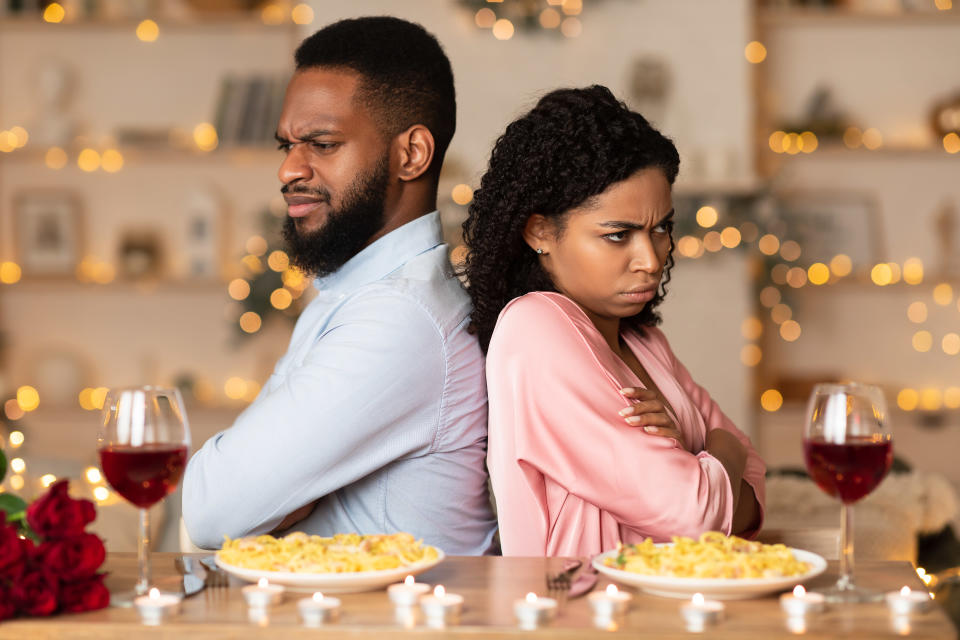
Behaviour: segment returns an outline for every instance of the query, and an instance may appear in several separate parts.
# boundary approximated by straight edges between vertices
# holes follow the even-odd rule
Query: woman
[[[470,252],[464,268],[474,306],[473,327],[487,356],[489,407],[488,466],[498,507],[502,548],[505,555],[586,556],[649,537],[661,542],[673,535],[696,536],[707,529],[753,536],[762,522],[764,464],[749,443],[674,356],[665,337],[655,326],[673,261],[671,189],[680,161],[675,146],[602,86],[554,91],[541,99],[533,110],[509,125],[496,144],[463,228]]]

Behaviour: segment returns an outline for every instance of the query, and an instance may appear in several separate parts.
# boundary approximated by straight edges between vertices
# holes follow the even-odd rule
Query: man
[[[486,398],[482,357],[476,339],[467,333],[469,300],[451,271],[436,209],[437,184],[443,157],[455,129],[455,97],[451,67],[437,40],[418,25],[387,16],[338,21],[307,38],[296,52],[296,71],[288,87],[276,136],[286,156],[278,172],[288,209],[284,232],[293,264],[316,276],[317,295],[299,318],[289,348],[255,402],[229,428],[209,440],[190,460],[184,480],[183,514],[188,533],[199,546],[218,547],[224,538],[283,531],[296,523],[296,530],[323,535],[407,531],[452,554],[481,554],[489,549],[495,528],[486,483]]]

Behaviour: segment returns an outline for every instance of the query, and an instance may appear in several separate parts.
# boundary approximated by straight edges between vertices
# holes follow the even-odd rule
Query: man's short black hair
[[[361,75],[357,98],[368,109],[384,133],[391,137],[416,124],[422,124],[431,131],[435,142],[435,153],[430,170],[438,176],[445,152],[454,134],[456,125],[456,99],[451,65],[438,41],[420,25],[389,16],[347,19],[328,25],[303,41],[295,53],[297,71],[313,67],[346,68]]]

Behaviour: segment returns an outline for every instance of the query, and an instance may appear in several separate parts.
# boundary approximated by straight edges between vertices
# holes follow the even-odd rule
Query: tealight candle
[[[628,610],[632,595],[627,592],[622,592],[613,584],[609,584],[603,592],[591,593],[588,598],[593,611],[595,625],[603,627],[607,627],[614,617],[621,616]]]
[[[266,609],[269,605],[279,603],[282,599],[284,591],[284,587],[280,585],[274,585],[269,583],[266,578],[261,578],[257,585],[248,585],[242,588],[242,592],[248,606],[252,609]]]
[[[725,608],[722,602],[711,600],[705,600],[704,596],[700,593],[695,593],[690,602],[681,606],[682,614],[687,624],[687,630],[697,632],[702,631],[707,624],[713,624],[722,619],[723,612]]]
[[[308,627],[317,627],[321,626],[325,623],[334,621],[338,616],[341,603],[340,599],[333,597],[326,597],[320,592],[315,592],[312,597],[299,600],[298,605],[298,609],[304,625]]]
[[[557,608],[557,602],[555,599],[546,597],[538,597],[535,593],[531,592],[522,599],[515,601],[514,608],[514,612],[519,622],[520,629],[535,629],[542,624],[549,622],[555,615]]]
[[[414,606],[419,602],[421,597],[430,591],[430,585],[425,583],[417,583],[412,575],[408,575],[402,583],[393,584],[388,587],[388,594],[391,601],[398,607],[410,607]]]
[[[144,596],[140,596],[135,599],[134,603],[140,614],[143,624],[151,626],[159,625],[166,616],[175,613],[179,608],[182,598],[182,596],[167,593],[161,594],[157,588],[151,588],[148,595]]]
[[[926,611],[930,604],[930,598],[928,593],[923,591],[913,591],[908,586],[904,586],[899,592],[895,591],[886,593],[886,600],[892,614],[898,616],[903,616]]]
[[[420,598],[420,605],[425,615],[428,626],[435,627],[443,627],[450,623],[456,623],[461,612],[464,599],[460,594],[448,593],[442,585],[437,585],[432,595],[425,595]]]
[[[824,604],[825,600],[823,595],[818,593],[808,593],[802,585],[797,585],[791,594],[782,594],[780,597],[781,608],[791,617],[801,617],[811,613],[818,613],[824,611]]]

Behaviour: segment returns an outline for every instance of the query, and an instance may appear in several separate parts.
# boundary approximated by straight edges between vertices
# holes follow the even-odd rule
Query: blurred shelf
[[[766,27],[848,26],[853,27],[883,25],[938,25],[955,27],[960,25],[960,10],[932,11],[922,11],[874,12],[832,8],[817,9],[813,8],[766,8],[759,11],[760,22]]]
[[[826,143],[820,145],[814,152],[793,154],[783,153],[775,153],[766,147],[765,152],[769,157],[788,158],[823,158],[849,160],[894,159],[899,158],[960,160],[960,153],[951,154],[941,146],[918,147],[914,146],[884,146],[874,150],[864,148],[850,149],[841,144]]]
[[[70,22],[48,23],[38,15],[7,16],[0,19],[0,30],[37,31],[42,30],[52,34],[57,29],[71,31],[103,30],[128,31],[133,35],[139,23],[147,19],[155,20],[162,36],[164,29],[181,30],[258,30],[286,34],[301,27],[290,21],[275,25],[264,24],[257,14],[239,14],[201,15],[178,17],[160,17],[149,15],[141,17],[128,17],[112,19],[102,18],[84,18]]]
[[[267,162],[279,164],[283,157],[282,153],[272,146],[228,146],[207,152],[194,149],[181,149],[157,147],[116,146],[123,156],[125,168],[128,164],[173,163],[177,164],[185,162],[243,165]],[[44,164],[47,148],[27,147],[0,154],[0,162],[22,162]],[[76,168],[75,162],[80,148],[69,147],[66,151],[71,160],[65,168],[70,167]]]
[[[178,280],[173,279],[133,281],[119,279],[104,284],[80,282],[71,278],[35,278],[26,277],[13,284],[0,284],[0,296],[23,294],[74,294],[87,295],[91,293],[138,293],[143,295],[195,293],[206,295],[215,292],[222,293],[225,301],[229,301],[226,281],[208,279]]]

